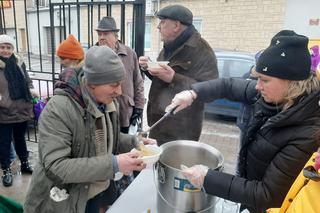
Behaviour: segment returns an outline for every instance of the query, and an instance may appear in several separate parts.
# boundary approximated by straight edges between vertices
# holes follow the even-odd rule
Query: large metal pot
[[[162,153],[156,167],[157,175],[157,189],[158,193],[157,198],[157,207],[159,213],[174,213],[197,212],[201,212],[210,213],[214,212],[214,208],[216,200],[215,197],[207,194],[201,189],[193,187],[187,179],[183,175],[180,169],[181,164],[185,165],[188,167],[198,164],[202,164],[207,166],[210,168],[220,170],[222,167],[224,159],[220,152],[211,146],[194,141],[182,140],[177,140],[161,145]]]

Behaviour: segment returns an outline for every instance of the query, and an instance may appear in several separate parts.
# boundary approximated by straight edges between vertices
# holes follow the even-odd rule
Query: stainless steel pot
[[[197,164],[202,164],[207,166],[210,168],[219,170],[222,168],[224,159],[220,152],[216,149],[209,145],[193,141],[183,140],[179,140],[166,143],[160,146],[163,151],[156,167],[157,175],[157,188],[158,192],[157,199],[157,207],[159,213],[174,213],[197,212],[201,212],[210,213],[214,212],[214,208],[216,200],[215,197],[207,194],[201,189],[193,187],[187,179],[183,175],[180,169],[180,165],[182,164],[190,167]]]

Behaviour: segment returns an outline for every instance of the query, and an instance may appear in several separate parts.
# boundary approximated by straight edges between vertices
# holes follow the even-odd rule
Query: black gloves
[[[130,124],[132,125],[136,125],[138,123],[141,123],[142,119],[143,111],[143,109],[138,108],[134,108],[133,111],[132,115],[130,119]],[[138,122],[139,118],[141,120]]]

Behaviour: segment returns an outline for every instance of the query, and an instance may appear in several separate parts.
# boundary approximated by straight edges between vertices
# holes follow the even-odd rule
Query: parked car
[[[217,58],[218,68],[219,74],[219,78],[227,78],[231,77],[236,78],[244,78],[245,75],[255,63],[255,59],[253,54],[242,52],[234,51],[218,50],[214,50]],[[237,117],[240,106],[240,103],[231,101],[224,99],[218,99],[205,105],[205,112],[224,116],[233,117]]]

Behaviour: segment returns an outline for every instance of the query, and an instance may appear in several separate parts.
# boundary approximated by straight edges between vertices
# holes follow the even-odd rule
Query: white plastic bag
[[[131,124],[129,127],[128,134],[132,135],[136,135],[138,131],[139,127],[139,126],[141,123],[141,119],[139,119],[141,118],[137,119],[137,121],[135,125]]]
[[[138,124],[134,125],[131,124],[129,127],[129,129],[128,134],[132,135],[136,135],[138,128]]]

